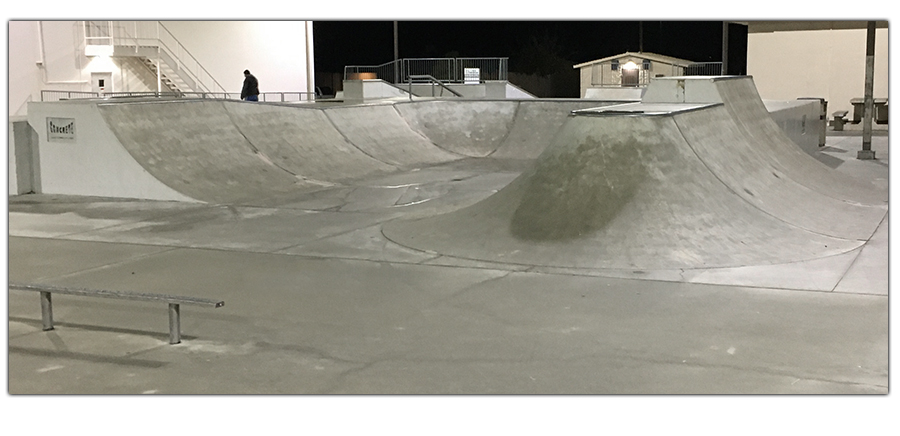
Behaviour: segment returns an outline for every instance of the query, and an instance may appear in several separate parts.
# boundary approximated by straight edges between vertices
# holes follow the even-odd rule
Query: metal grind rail
[[[159,294],[77,288],[32,284],[9,283],[9,290],[16,290],[40,292],[41,296],[41,303],[43,331],[53,330],[52,293],[60,294],[141,301],[164,302],[168,304],[169,324],[169,344],[177,344],[181,342],[180,318],[180,304],[186,304],[217,308],[224,306],[224,301],[193,297],[178,296]]]

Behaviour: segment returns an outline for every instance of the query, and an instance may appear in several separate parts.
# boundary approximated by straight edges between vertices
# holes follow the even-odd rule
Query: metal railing
[[[652,78],[660,75],[671,76],[687,76],[718,75],[722,75],[722,62],[706,62],[702,63],[678,64],[669,64],[665,66],[659,63],[655,63],[652,70],[646,70],[642,68],[638,70],[636,82],[625,84],[623,80],[622,66],[615,70],[611,70],[608,64],[597,64],[592,67],[591,72],[591,85],[603,87],[640,86],[644,86],[648,85]]]
[[[376,79],[380,79],[392,83],[402,83],[401,78],[401,71],[402,59],[389,62],[384,64],[372,66],[345,66],[343,80]]]
[[[408,94],[411,101],[413,95],[412,86],[415,83],[431,84],[431,91],[432,97],[436,97],[435,90],[435,84],[441,89],[441,96],[443,96],[443,89],[448,91],[457,97],[462,97],[461,94],[446,86],[446,84],[430,75],[410,75],[408,78]]]
[[[72,91],[41,90],[41,102],[53,102],[66,100],[89,99],[144,98],[160,98],[171,99],[175,98],[206,99],[240,100],[240,93],[216,92],[113,92],[104,93]],[[267,92],[259,94],[259,101],[266,102],[316,102],[316,94],[311,92]]]
[[[414,58],[412,59],[401,59],[375,66],[344,66],[344,80],[367,79],[378,79],[396,84],[409,82],[411,77],[427,75],[445,83],[463,83],[466,77],[465,70],[469,68],[479,68],[479,81],[494,80],[508,80],[508,58]]]
[[[317,96],[315,92],[264,92],[259,95],[259,101],[268,102],[294,102],[315,101]]]
[[[684,67],[683,75],[688,76],[713,75],[723,75],[723,62],[702,62],[700,63],[692,63]]]
[[[168,65],[178,74],[184,74],[192,80],[199,92],[225,92],[225,88],[215,80],[212,76],[199,62],[174,36],[160,21],[84,21],[85,44],[94,45],[109,45],[126,47],[138,55],[154,50],[164,50],[174,65]]]
[[[85,44],[88,45],[101,45],[112,46],[114,43],[112,33],[112,22],[108,21],[84,21],[83,29]]]

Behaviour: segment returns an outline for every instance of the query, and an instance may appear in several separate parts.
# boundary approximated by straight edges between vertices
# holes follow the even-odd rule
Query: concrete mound
[[[661,269],[719,267],[791,262],[838,254],[859,247],[862,243],[809,232],[761,211],[735,194],[703,164],[681,134],[673,116],[640,116],[594,117],[572,117],[533,167],[492,197],[470,207],[444,215],[384,225],[383,234],[391,240],[405,246],[461,258],[528,265],[600,269]]]
[[[832,256],[858,248],[873,232],[887,211],[879,192],[834,172],[798,149],[767,116],[750,78],[677,78],[647,91],[648,101],[578,112],[569,118],[533,167],[492,197],[466,208],[440,216],[388,223],[382,233],[394,242],[408,247],[471,260],[569,268],[612,269],[674,269],[726,267],[788,263]],[[869,224],[853,231],[833,225],[826,217],[837,217]],[[755,99],[757,105],[731,99]]]

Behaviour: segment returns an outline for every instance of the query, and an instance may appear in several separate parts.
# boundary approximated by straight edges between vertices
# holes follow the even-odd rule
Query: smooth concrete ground
[[[381,225],[391,220],[442,213],[480,201],[509,183],[528,163],[472,161],[457,162],[310,194],[270,199],[252,207],[33,195],[9,199],[9,281],[198,296],[225,300],[220,310],[182,306],[183,343],[168,345],[166,305],[54,295],[55,331],[42,332],[38,294],[9,291],[9,394],[818,394],[884,394],[888,392],[888,222],[886,218],[831,292],[797,290],[786,277],[781,286],[750,287],[611,277],[460,260],[394,245],[381,235]],[[888,185],[888,137],[875,137],[876,162],[855,160],[860,136],[830,136],[818,159],[880,188]],[[768,275],[764,266],[753,273]]]

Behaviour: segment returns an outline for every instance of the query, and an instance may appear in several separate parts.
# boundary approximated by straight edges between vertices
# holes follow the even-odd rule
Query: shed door
[[[639,75],[640,71],[637,69],[622,69],[622,86],[639,86]]]

